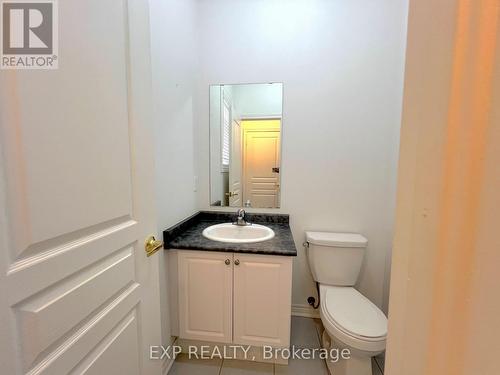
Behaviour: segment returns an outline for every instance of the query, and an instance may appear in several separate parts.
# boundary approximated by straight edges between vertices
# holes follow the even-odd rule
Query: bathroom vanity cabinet
[[[177,268],[173,273],[177,275],[178,335],[181,339],[188,339],[212,342],[258,346],[269,345],[276,347],[288,347],[290,342],[291,291],[292,285],[292,257],[286,256],[240,253],[185,250],[176,250],[176,263],[171,265]]]
[[[263,225],[274,232],[274,237],[262,241],[242,243],[218,241],[206,237],[203,233],[207,228],[234,222],[234,212],[199,212],[163,231],[168,281],[168,287],[170,331],[164,333],[176,337],[176,343],[187,353],[192,346],[209,345],[248,345],[253,352],[250,359],[265,362],[270,360],[262,357],[262,347],[288,348],[290,344],[292,264],[297,251],[289,225],[289,216],[285,214],[247,214],[245,219],[254,224]],[[272,362],[286,364],[288,360],[276,357]]]

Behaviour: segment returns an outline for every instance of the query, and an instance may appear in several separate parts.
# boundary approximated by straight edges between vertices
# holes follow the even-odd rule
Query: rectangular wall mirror
[[[283,86],[281,83],[266,83],[264,84],[248,84],[210,85],[210,202],[212,206],[268,208],[280,208],[280,172]]]

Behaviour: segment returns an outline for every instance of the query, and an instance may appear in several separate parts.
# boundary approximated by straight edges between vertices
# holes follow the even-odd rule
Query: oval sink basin
[[[235,243],[253,243],[265,241],[273,238],[275,234],[273,230],[265,226],[257,224],[253,224],[245,226],[240,226],[229,223],[224,223],[222,224],[213,225],[207,228],[202,232],[203,236],[211,240],[222,242]]]

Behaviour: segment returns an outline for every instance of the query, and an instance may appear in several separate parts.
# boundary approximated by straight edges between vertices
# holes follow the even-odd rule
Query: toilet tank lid
[[[368,241],[365,237],[360,234],[354,233],[345,233],[323,232],[318,232],[306,231],[306,241],[311,244],[326,246],[337,247],[353,247],[358,248],[367,246]]]

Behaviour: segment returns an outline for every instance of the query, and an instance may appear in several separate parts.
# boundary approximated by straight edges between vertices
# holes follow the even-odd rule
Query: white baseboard
[[[312,318],[320,318],[319,311],[319,310],[313,308],[309,305],[305,304],[292,304],[292,308],[291,312],[292,316],[298,316]]]

